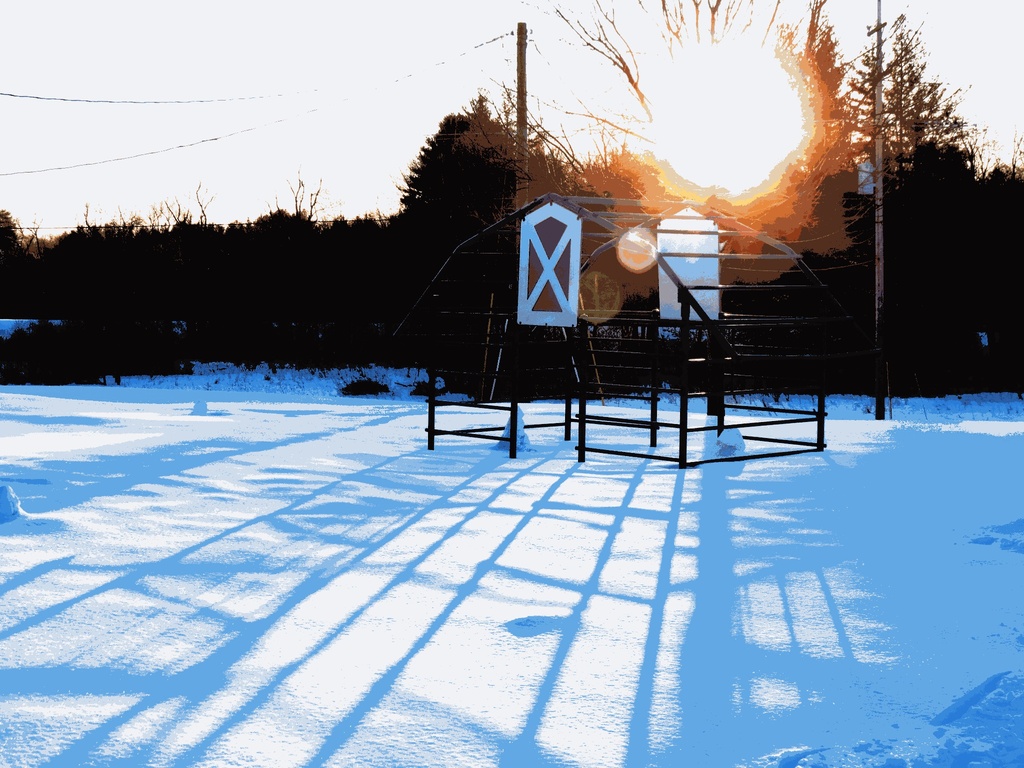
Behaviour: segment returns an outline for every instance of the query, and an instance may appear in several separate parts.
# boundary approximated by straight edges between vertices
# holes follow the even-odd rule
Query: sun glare
[[[670,58],[644,69],[642,85],[653,117],[646,135],[651,141],[650,153],[666,174],[667,180],[690,191],[739,198],[768,191],[777,181],[783,166],[806,147],[811,135],[809,99],[796,67],[788,68],[771,48],[746,39],[710,45],[690,45]]]

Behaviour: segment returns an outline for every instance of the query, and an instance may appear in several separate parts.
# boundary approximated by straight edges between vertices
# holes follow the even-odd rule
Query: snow
[[[6,522],[14,519],[22,512],[20,501],[11,486],[0,486],[0,522]]]
[[[1024,439],[1024,402],[1015,393],[893,401],[891,419],[875,422],[864,397],[830,397],[826,452],[678,469],[669,463],[592,454],[581,464],[559,429],[533,430],[514,461],[487,442],[442,436],[426,451],[426,403],[410,394],[423,372],[376,369],[315,372],[207,365],[186,378],[124,378],[120,387],[0,387],[0,490],[14,514],[0,515],[0,766],[592,766],[903,767],[1024,765],[1024,517],[1018,479]],[[363,378],[385,383],[387,395],[343,397],[345,385]],[[526,423],[559,418],[560,403],[523,404]],[[642,447],[646,437],[594,427],[595,438]],[[446,408],[446,416],[467,425],[498,416]],[[708,439],[707,452],[743,452],[743,441]]]

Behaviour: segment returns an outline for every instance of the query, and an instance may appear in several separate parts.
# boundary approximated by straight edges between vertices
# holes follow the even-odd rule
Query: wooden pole
[[[527,26],[525,22],[519,22],[517,28],[517,120],[516,143],[517,171],[517,192],[516,205],[517,209],[522,207],[527,203],[529,193],[528,170],[528,138],[526,72]]]
[[[875,174],[874,183],[875,225],[875,342],[878,353],[875,370],[875,420],[885,420],[886,374],[886,364],[884,342],[884,230],[883,223],[884,143],[883,120],[884,97],[883,82],[883,43],[882,0],[877,0],[877,24],[867,33],[876,35],[876,71],[877,79],[875,91]]]

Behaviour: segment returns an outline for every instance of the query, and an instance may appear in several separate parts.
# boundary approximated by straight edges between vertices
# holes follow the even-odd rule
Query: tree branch
[[[661,4],[662,16],[665,28],[668,34],[667,40],[670,52],[674,41],[681,43],[683,35],[687,28],[686,17],[681,5],[677,0],[671,3],[671,8],[668,0],[661,0]]]
[[[559,8],[555,9],[555,14],[573,30],[586,47],[599,54],[608,61],[626,77],[627,82],[650,120],[652,115],[648,105],[646,96],[640,87],[638,64],[634,53],[618,28],[613,14],[604,9],[598,0],[594,1],[601,18],[595,20],[596,30],[592,31],[580,23],[571,21]]]

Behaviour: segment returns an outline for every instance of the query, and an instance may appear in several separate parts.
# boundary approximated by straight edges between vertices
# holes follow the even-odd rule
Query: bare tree
[[[970,167],[975,177],[980,179],[989,176],[996,166],[996,142],[988,136],[988,128],[972,127],[963,132],[960,142]]]
[[[118,207],[118,219],[115,225],[124,231],[135,231],[144,225],[142,218],[136,213],[131,214],[126,216],[120,207]]]
[[[288,185],[293,197],[294,215],[298,218],[305,218],[312,222],[316,222],[320,212],[319,201],[323,186],[323,181],[321,177],[316,189],[308,192],[300,171],[297,175],[297,182],[294,186],[290,181]]]
[[[216,197],[210,194],[208,190],[204,190],[202,182],[200,182],[197,187],[194,194],[200,211],[199,220],[199,225],[203,227],[208,226],[208,221],[207,210],[209,205]]]
[[[686,15],[683,11],[682,5],[678,2],[670,2],[667,0],[661,0],[661,8],[663,21],[665,28],[665,38],[669,45],[670,52],[674,41],[679,41],[688,33],[687,19]]]
[[[629,43],[618,27],[614,13],[605,9],[599,0],[594,0],[596,9],[592,27],[571,19],[559,8],[555,8],[556,15],[572,29],[585,46],[603,57],[615,67],[625,78],[648,118],[652,118],[647,98],[640,86],[639,66],[636,56]]]
[[[746,32],[754,25],[757,0],[660,0],[660,17],[658,21],[662,37],[671,55],[677,47],[702,43],[705,39],[711,44],[720,43],[737,30]],[[594,11],[589,21],[582,21],[556,6],[555,13],[574,33],[584,46],[598,54],[611,64],[624,78],[648,119],[653,120],[649,99],[642,86],[639,60],[635,49],[617,21],[615,13],[599,0],[594,0]],[[782,0],[768,0],[772,9],[764,30],[762,45],[766,42],[771,31],[776,28],[777,16]],[[642,0],[636,0],[637,6],[645,13],[650,13]],[[825,0],[811,0],[811,6],[824,6]],[[622,130],[622,125],[605,119],[611,127]],[[583,114],[596,120],[597,116],[586,110]],[[820,13],[820,7],[816,11],[812,10],[812,15]]]
[[[661,13],[666,39],[671,46],[675,43],[682,44],[691,31],[695,42],[702,43],[702,11],[705,7],[708,13],[706,21],[708,41],[712,43],[720,42],[732,33],[741,18],[746,17],[746,21],[742,27],[742,31],[747,31],[753,26],[756,0],[690,0],[689,6],[684,0],[661,0]],[[781,0],[775,0],[773,10],[764,30],[763,43],[774,26]]]
[[[36,259],[40,258],[45,251],[48,243],[46,238],[40,238],[39,233],[41,226],[38,220],[34,220],[32,225],[24,226],[7,211],[0,208],[0,265],[8,260],[17,258]]]
[[[660,0],[659,5],[648,10],[643,0],[637,0],[637,5],[658,28],[671,56],[675,50],[700,45],[719,45],[740,34],[757,33],[762,47],[774,36],[775,51],[790,75],[801,79],[811,114],[806,123],[809,132],[804,144],[779,164],[757,195],[737,213],[777,227],[776,234],[791,236],[813,220],[824,179],[852,165],[854,116],[845,97],[848,70],[841,62],[834,32],[825,15],[826,0],[807,0],[808,13],[800,27],[778,21],[782,0]],[[614,14],[598,1],[590,23],[570,19],[566,12],[558,14],[590,50],[596,51],[620,71],[645,110],[648,120],[652,120],[652,105],[641,86],[639,46],[630,47],[631,36],[617,24]],[[646,129],[632,121],[637,131],[628,131],[629,117],[617,126],[615,120],[591,114],[584,108],[582,114],[591,117],[600,127],[614,130],[618,136],[635,138]]]
[[[765,27],[762,39],[762,46],[766,43],[771,30],[775,27],[778,11],[781,4],[781,0],[776,0],[769,20]],[[822,7],[826,0],[820,0]]]
[[[176,198],[172,202],[169,200],[161,204],[166,216],[174,226],[192,224],[193,215],[191,211],[187,208]]]
[[[1010,154],[1009,171],[1011,178],[1018,179],[1024,174],[1024,134],[1015,133]]]
[[[20,227],[21,231],[25,254],[36,258],[40,258],[46,250],[46,241],[38,236],[41,225],[38,220],[34,220],[32,225],[28,227]]]
[[[166,213],[165,204],[162,202],[151,206],[146,218],[147,226],[152,230],[163,231],[169,228],[170,222],[169,218]]]

